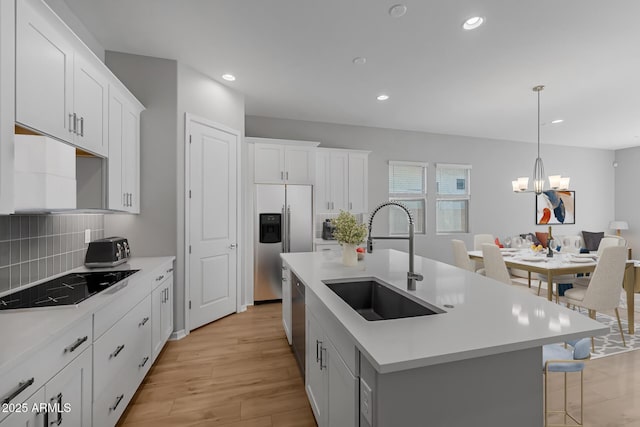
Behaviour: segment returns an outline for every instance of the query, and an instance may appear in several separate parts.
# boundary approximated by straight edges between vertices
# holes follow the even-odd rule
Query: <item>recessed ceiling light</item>
[[[558,124],[563,122],[565,120],[561,119],[557,119],[552,121],[551,120],[551,124]]]
[[[483,24],[484,22],[484,18],[482,17],[476,16],[474,17],[468,18],[463,24],[463,29],[468,30],[472,30],[477,28]]]
[[[366,58],[364,57],[356,57],[351,61],[355,64],[358,65],[362,65],[366,63]]]
[[[381,101],[385,101],[389,99],[389,96],[385,94],[381,94],[377,96],[377,100]]]
[[[405,15],[407,11],[407,7],[405,5],[401,4],[397,4],[392,6],[389,10],[389,15],[395,18],[399,18]]]
[[[236,77],[234,75],[230,74],[226,73],[228,74],[223,74],[222,77],[224,80],[229,81],[231,82],[236,80]]]

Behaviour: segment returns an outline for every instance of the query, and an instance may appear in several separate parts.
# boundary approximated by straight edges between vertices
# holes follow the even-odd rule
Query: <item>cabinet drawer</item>
[[[95,398],[93,406],[93,427],[111,427],[115,426],[137,389],[139,383],[137,377],[130,375],[124,374],[117,378],[113,378],[113,381],[98,395],[94,394]]]
[[[150,337],[151,321],[151,299],[149,295],[135,307],[94,343],[94,396],[100,395],[111,379],[119,375],[127,365],[131,364],[131,360],[138,358],[141,346],[151,347]]]
[[[99,338],[120,319],[151,292],[150,284],[147,275],[141,277],[145,280],[140,279],[139,273],[136,273],[114,287],[131,288],[124,297],[122,296],[95,313],[94,318],[94,341]]]
[[[0,387],[0,404],[7,400],[13,403],[18,403],[22,401],[45,383],[92,344],[92,331],[91,318],[87,316],[47,346],[45,350],[37,352],[15,367],[1,376]],[[7,415],[0,413],[0,419]]]
[[[358,363],[359,354],[357,350],[354,342],[345,329],[334,316],[312,292],[307,291],[305,295],[305,303],[307,307],[313,314],[324,331],[326,336],[334,346],[337,352],[353,375],[356,376]]]
[[[153,272],[152,276],[153,278],[152,286],[152,290],[155,289],[162,283],[170,277],[172,277],[174,269],[173,266],[173,261],[162,266]]]

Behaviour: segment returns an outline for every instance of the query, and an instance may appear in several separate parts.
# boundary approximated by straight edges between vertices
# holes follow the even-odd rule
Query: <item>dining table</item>
[[[546,276],[548,285],[547,290],[547,297],[549,301],[553,300],[553,276],[591,273],[596,269],[598,256],[594,253],[585,254],[555,253],[553,257],[547,257],[546,253],[535,253],[528,249],[505,248],[501,250],[507,267],[527,271],[528,275],[528,284],[531,288],[531,273],[538,273]],[[629,334],[634,334],[634,287],[635,283],[634,274],[634,262],[630,260],[626,263],[623,287],[626,293],[628,326]],[[470,260],[483,261],[482,250],[473,250],[468,252]]]

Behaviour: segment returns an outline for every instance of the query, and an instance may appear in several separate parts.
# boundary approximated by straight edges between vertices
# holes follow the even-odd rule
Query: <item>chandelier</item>
[[[537,157],[534,164],[533,177],[533,192],[536,194],[540,194],[544,191],[545,177],[543,161],[540,156],[540,129],[541,125],[540,118],[540,92],[544,89],[544,85],[537,85],[532,90],[537,93]],[[549,182],[551,190],[567,190],[569,187],[570,178],[558,175],[549,176]],[[520,177],[512,181],[512,187],[514,192],[519,193],[531,192],[528,187],[529,179],[528,177]]]

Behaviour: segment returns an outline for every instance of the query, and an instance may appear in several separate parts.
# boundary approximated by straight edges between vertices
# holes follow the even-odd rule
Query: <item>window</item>
[[[436,167],[436,233],[468,233],[469,229],[469,214],[470,188],[469,184],[471,165],[449,164],[437,164]]]
[[[425,233],[426,191],[426,163],[397,161],[389,161],[389,200],[403,202],[411,212],[414,218],[414,233]],[[405,213],[402,209],[392,206],[389,211],[389,231],[391,235],[408,234],[408,221]]]

